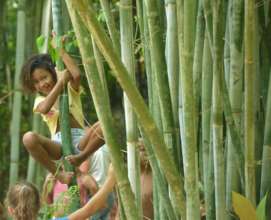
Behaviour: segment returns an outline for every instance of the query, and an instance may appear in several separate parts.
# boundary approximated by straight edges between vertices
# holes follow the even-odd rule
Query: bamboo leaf
[[[41,51],[44,46],[45,40],[45,36],[44,35],[40,35],[36,40],[36,44],[39,52],[40,51]]]
[[[235,192],[232,192],[232,198],[233,206],[235,213],[239,216],[240,220],[257,220],[256,213],[256,211],[251,202],[246,198],[240,194]]]
[[[256,211],[257,219],[262,220],[266,220],[266,211],[267,195],[269,194],[266,194],[263,199],[262,199],[257,207]]]

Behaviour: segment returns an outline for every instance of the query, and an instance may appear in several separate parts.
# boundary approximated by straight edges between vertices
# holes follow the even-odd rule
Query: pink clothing
[[[53,201],[57,201],[56,200],[60,194],[67,191],[68,189],[68,188],[67,184],[63,184],[57,180],[56,181],[56,182],[53,189]]]
[[[53,197],[53,201],[56,201],[61,193],[67,192],[68,188],[67,184],[63,184],[57,180],[53,188],[52,197]],[[81,178],[77,178],[77,182],[79,187],[80,197],[80,202],[82,206],[86,204],[89,198],[88,197],[87,189],[85,188],[80,179]]]

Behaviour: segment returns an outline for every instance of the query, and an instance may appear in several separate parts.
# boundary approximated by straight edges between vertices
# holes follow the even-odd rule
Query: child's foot
[[[56,177],[62,184],[66,184],[68,185],[71,181],[73,177],[74,173],[73,172],[69,172],[61,171],[56,175]]]
[[[65,157],[66,160],[71,164],[78,167],[79,165],[80,167],[81,163],[87,158],[85,158],[80,154],[76,154],[78,155],[70,155]]]

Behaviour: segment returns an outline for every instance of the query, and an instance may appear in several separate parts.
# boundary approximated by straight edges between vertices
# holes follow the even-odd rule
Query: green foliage
[[[264,196],[264,197],[260,202],[256,209],[255,209],[250,201],[242,195],[238,193],[234,192],[232,192],[232,198],[233,208],[235,212],[238,216],[240,220],[266,220],[267,202],[268,194]]]
[[[43,35],[39,35],[41,36],[37,37],[36,41],[36,45],[39,52],[41,52],[42,49],[45,43],[45,36]]]
[[[65,192],[63,192],[58,196],[56,202],[55,200],[53,204],[44,204],[39,212],[38,220],[47,220],[56,217],[66,216],[71,213],[75,210],[79,208],[78,205],[80,202],[79,187],[77,186],[72,186]],[[50,185],[51,188],[54,185]]]

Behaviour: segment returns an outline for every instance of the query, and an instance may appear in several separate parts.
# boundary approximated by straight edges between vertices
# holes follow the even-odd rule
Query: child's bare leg
[[[33,132],[27,132],[23,137],[23,142],[27,150],[36,161],[40,163],[49,171],[54,174],[56,173],[56,166],[53,160],[55,160],[60,159],[61,155],[61,145],[52,141],[49,139]],[[56,177],[60,182],[68,184],[71,180],[73,173],[69,172],[59,171]]]
[[[79,148],[82,152],[79,153],[81,154],[74,155],[70,155],[65,158],[72,164],[76,166],[78,166],[85,160],[94,152],[101,147],[104,143],[102,131],[100,126],[99,122],[96,122],[94,125],[87,130],[85,135],[81,139],[79,144]]]

